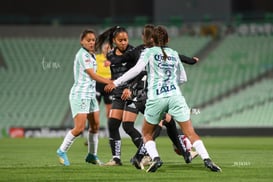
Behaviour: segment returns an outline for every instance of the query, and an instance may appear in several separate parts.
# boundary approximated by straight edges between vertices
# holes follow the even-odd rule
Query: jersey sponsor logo
[[[160,61],[164,60],[164,56],[160,54],[156,54],[155,53],[154,58],[156,61]],[[176,61],[176,58],[172,56],[167,56],[167,59],[165,60],[172,61]]]
[[[175,85],[172,85],[168,86],[163,86],[159,89],[156,90],[156,94],[159,95],[163,93],[170,92],[168,91],[176,90],[176,89]]]
[[[167,69],[174,68],[174,64],[169,64],[161,62],[159,64],[158,62],[158,67],[162,69]]]
[[[170,69],[175,67],[176,58],[172,56],[168,56],[165,62],[163,55],[156,54],[155,56],[154,54],[154,58],[157,62],[158,60],[158,67],[162,69]],[[169,62],[166,62],[167,61]]]
[[[87,63],[90,63],[91,61],[92,60],[88,59],[84,61]]]

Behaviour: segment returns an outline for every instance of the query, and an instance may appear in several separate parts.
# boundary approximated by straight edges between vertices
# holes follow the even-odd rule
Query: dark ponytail
[[[105,42],[108,42],[112,50],[113,46],[113,37],[114,39],[116,35],[121,32],[126,32],[127,34],[127,30],[124,28],[119,26],[116,26],[112,27],[108,29],[98,36],[96,44],[96,50],[100,50],[100,49]]]
[[[161,48],[163,55],[163,59],[165,60],[167,59],[167,55],[165,51],[164,52],[164,47],[167,45],[168,41],[168,34],[166,29],[162,26],[159,26],[155,27],[153,36],[154,40],[155,46],[161,47]]]
[[[151,24],[146,24],[144,27],[142,34],[143,36],[143,40],[146,47],[152,47],[154,44],[153,39],[153,35],[155,26]]]

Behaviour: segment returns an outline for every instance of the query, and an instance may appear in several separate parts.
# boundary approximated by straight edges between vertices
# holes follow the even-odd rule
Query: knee
[[[95,124],[96,125],[90,125],[89,130],[89,132],[93,133],[97,133],[99,130],[99,125]]]
[[[146,143],[149,141],[154,141],[154,139],[152,135],[151,134],[147,134],[143,136],[143,142]]]
[[[124,130],[131,138],[133,142],[137,148],[141,145],[143,140],[142,141],[142,136],[139,131],[135,128],[134,127],[134,123],[132,122],[123,122],[122,125]]]
[[[134,133],[136,129],[134,127],[134,122],[123,122],[122,125],[123,128],[126,133],[129,134]]]
[[[83,132],[85,128],[78,127],[74,127],[71,131],[71,132],[74,136],[78,136]]]
[[[110,138],[116,139],[120,139],[119,129],[121,122],[120,120],[113,118],[109,118],[108,122],[108,126],[109,134]]]
[[[172,117],[171,116],[168,120],[164,120],[163,122],[163,126],[164,124],[167,128],[172,127],[176,127],[176,123]],[[169,116],[170,116],[170,115],[169,114]]]
[[[108,125],[109,131],[114,130],[115,130],[119,129],[121,122],[121,120],[113,118],[109,118],[108,123]]]

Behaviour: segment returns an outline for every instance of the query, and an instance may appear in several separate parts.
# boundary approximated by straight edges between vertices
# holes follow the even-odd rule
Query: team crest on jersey
[[[84,109],[82,110],[86,109],[87,105],[84,99],[81,100],[81,106],[80,104],[81,109]]]

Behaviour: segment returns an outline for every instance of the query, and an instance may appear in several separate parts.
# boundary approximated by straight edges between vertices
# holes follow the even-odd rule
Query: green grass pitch
[[[4,138],[0,139],[0,181],[76,181],[137,181],[139,182],[144,181],[157,182],[165,181],[214,182],[222,181],[231,182],[243,181],[250,182],[273,181],[273,139],[270,137],[204,137],[202,138],[213,161],[219,165],[223,171],[219,173],[212,172],[205,168],[200,157],[196,158],[191,164],[185,164],[181,156],[176,155],[171,146],[170,140],[166,137],[159,137],[157,140],[157,147],[164,164],[154,173],[147,173],[144,171],[135,169],[129,162],[136,150],[130,139],[126,138],[122,138],[122,158],[123,166],[117,166],[113,167],[105,166],[98,166],[85,163],[84,159],[88,148],[84,144],[85,138],[78,138],[74,143],[68,153],[71,164],[71,166],[67,167],[59,165],[56,154],[56,150],[62,141],[62,138],[40,138],[16,139]],[[106,138],[101,138],[99,145],[99,157],[103,162],[107,162],[111,157],[110,147]]]

